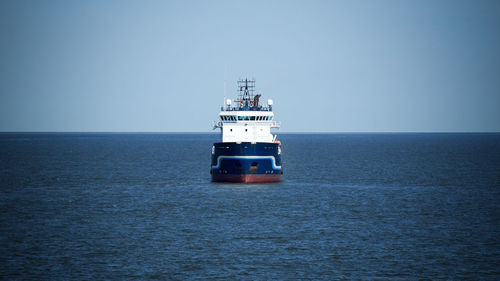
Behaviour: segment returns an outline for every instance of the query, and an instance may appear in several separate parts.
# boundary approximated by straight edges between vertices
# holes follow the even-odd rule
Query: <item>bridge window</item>
[[[252,121],[259,120],[258,117],[254,116],[237,116],[237,120],[235,116],[234,119],[235,120],[241,121],[244,120],[250,120]]]

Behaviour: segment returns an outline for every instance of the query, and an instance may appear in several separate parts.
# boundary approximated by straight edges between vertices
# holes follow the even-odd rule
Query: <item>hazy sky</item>
[[[276,118],[282,121],[282,132],[373,132],[500,131],[500,1],[403,1],[122,1],[43,1],[1,0],[0,8],[0,131],[209,132],[223,102],[225,81],[229,98],[236,94],[236,79],[247,76],[256,78],[256,85],[264,100],[274,98]]]

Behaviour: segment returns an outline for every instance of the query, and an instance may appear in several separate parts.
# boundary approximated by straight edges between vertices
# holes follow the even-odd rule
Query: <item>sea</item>
[[[210,178],[210,160],[212,144],[221,138],[218,134],[136,133],[0,133],[0,279],[15,280],[336,280],[500,280],[500,134],[494,133],[280,134],[284,172],[282,182],[263,184],[213,183]]]

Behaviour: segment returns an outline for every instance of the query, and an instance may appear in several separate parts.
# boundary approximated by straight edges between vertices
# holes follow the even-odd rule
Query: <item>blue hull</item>
[[[275,143],[257,143],[244,142],[240,143],[214,143],[214,150],[212,154],[211,169],[212,181],[245,182],[271,182],[280,181],[282,172],[281,159],[281,154],[279,144]]]

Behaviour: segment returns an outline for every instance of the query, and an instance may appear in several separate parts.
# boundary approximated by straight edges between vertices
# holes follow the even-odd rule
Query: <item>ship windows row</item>
[[[258,121],[272,120],[273,118],[273,116],[227,116],[223,115],[219,117],[221,117],[221,120],[226,121],[241,121],[245,120]]]

